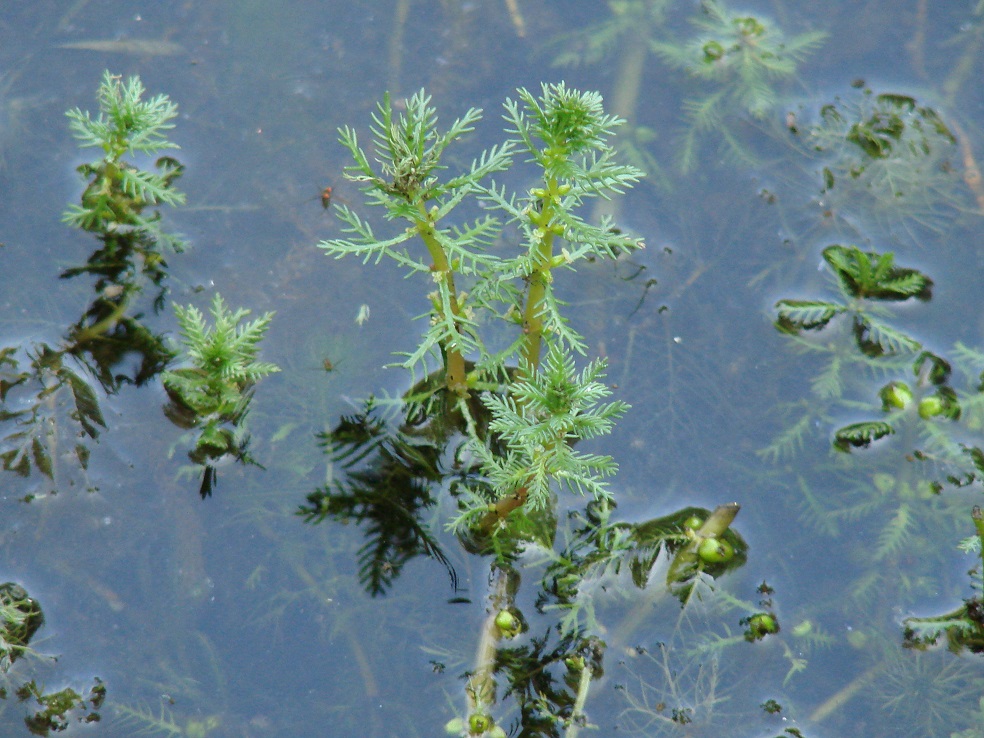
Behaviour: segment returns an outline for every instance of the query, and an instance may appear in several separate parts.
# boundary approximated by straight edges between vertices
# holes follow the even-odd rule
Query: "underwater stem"
[[[577,738],[580,728],[586,725],[586,716],[584,708],[588,697],[591,682],[594,673],[589,661],[582,656],[578,656],[579,676],[578,689],[575,701],[565,734],[565,738]]]
[[[466,689],[469,715],[481,714],[487,715],[490,707],[496,702],[496,685],[493,677],[499,641],[501,637],[501,632],[495,621],[499,612],[509,607],[511,603],[509,592],[509,572],[501,567],[496,567],[494,587],[489,597],[488,615],[483,622],[478,646],[476,650],[475,665]]]

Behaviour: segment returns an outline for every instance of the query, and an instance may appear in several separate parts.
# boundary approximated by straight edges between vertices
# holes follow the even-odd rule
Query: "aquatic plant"
[[[143,324],[136,300],[148,282],[159,288],[154,300],[155,309],[163,304],[165,269],[164,248],[181,249],[181,240],[159,229],[160,212],[147,215],[145,209],[158,204],[180,205],[185,198],[172,187],[182,168],[172,157],[159,158],[155,172],[141,169],[126,157],[176,148],[166,137],[177,107],[163,94],[144,102],[144,89],[138,77],[124,81],[106,71],[98,91],[100,110],[96,117],[77,108],[69,111],[70,128],[82,148],[100,148],[103,156],[77,169],[88,180],[79,205],[70,205],[62,218],[67,224],[94,234],[101,244],[83,265],[66,269],[61,277],[94,276],[94,300],[60,345],[39,344],[26,348],[11,346],[0,349],[0,420],[13,422],[14,428],[2,438],[6,448],[0,452],[3,468],[27,477],[33,467],[54,482],[59,443],[68,450],[82,472],[87,468],[89,451],[83,439],[95,439],[105,425],[97,394],[86,377],[87,373],[108,393],[115,393],[124,383],[142,384],[155,376],[172,356],[159,336]],[[31,399],[16,396],[30,389],[35,392]],[[126,361],[126,371],[118,366]]]
[[[940,112],[909,95],[890,93],[876,93],[867,86],[824,105],[820,110],[818,121],[809,127],[805,142],[807,154],[820,158],[823,165],[819,172],[822,182],[820,195],[829,211],[838,217],[856,224],[872,218],[890,228],[911,230],[914,225],[938,231],[970,204],[959,164],[961,153],[958,141]]]
[[[801,474],[789,483],[790,496],[804,523],[827,535],[838,536],[851,529],[855,541],[853,559],[862,566],[844,588],[850,593],[854,612],[878,612],[874,605],[910,603],[939,590],[938,573],[946,552],[940,534],[956,533],[966,514],[965,498],[943,494],[947,485],[962,487],[981,483],[984,460],[980,431],[984,356],[961,345],[954,352],[969,389],[956,389],[952,364],[901,329],[886,305],[929,300],[933,282],[920,271],[897,266],[892,254],[865,253],[854,247],[830,246],[822,252],[840,293],[838,299],[778,301],[776,327],[816,355],[830,355],[830,363],[814,382],[814,398],[802,420],[787,428],[762,455],[791,458],[803,450],[803,441],[817,423],[831,429],[833,447],[840,452],[819,465],[817,481],[812,483]],[[945,638],[952,648],[978,650],[980,630],[975,621],[978,604],[976,595],[951,612],[937,617],[906,618],[903,632],[909,646],[924,646]],[[889,650],[878,668],[878,684],[891,685],[890,673],[901,682],[919,672],[894,663]],[[928,693],[912,707],[912,718],[942,724],[945,716],[926,703],[936,698]],[[867,459],[860,451],[880,440],[881,453]],[[908,710],[901,696],[889,698],[892,710]],[[836,427],[846,412],[864,418]],[[932,729],[919,728],[919,734],[934,734]],[[899,695],[913,692],[899,686]]]
[[[39,602],[30,597],[24,588],[11,582],[0,585],[0,672],[7,672],[16,660],[29,649],[28,645],[34,635],[44,622],[44,616]]]
[[[183,360],[192,366],[164,371],[162,381],[172,402],[166,410],[169,418],[181,426],[199,428],[195,448],[189,452],[190,459],[205,468],[201,490],[202,497],[210,495],[215,479],[214,461],[228,454],[243,462],[256,463],[247,452],[248,440],[242,425],[248,411],[254,386],[261,378],[280,370],[275,364],[257,361],[259,345],[273,318],[273,313],[267,313],[252,322],[240,324],[252,311],[241,308],[233,312],[226,308],[219,293],[214,296],[210,312],[215,323],[209,327],[203,314],[192,305],[175,307],[184,349]]]
[[[778,86],[793,79],[799,63],[826,38],[825,32],[813,31],[789,37],[769,19],[732,11],[715,0],[702,0],[699,14],[692,20],[699,30],[698,35],[688,41],[654,40],[651,47],[667,64],[684,71],[694,79],[706,84],[709,90],[705,95],[689,99],[683,104],[689,123],[679,155],[682,171],[690,171],[695,165],[699,137],[713,132],[732,156],[741,160],[752,158],[748,147],[736,135],[735,124],[743,114],[761,122],[774,112],[779,98]]]
[[[215,714],[199,718],[186,718],[178,722],[171,710],[164,706],[163,701],[157,713],[148,707],[119,704],[113,705],[117,716],[114,724],[129,731],[134,735],[147,736],[159,736],[163,738],[205,738],[222,726],[222,719]]]
[[[872,728],[885,736],[925,736],[946,735],[948,731],[963,729],[973,717],[974,699],[979,695],[982,682],[974,666],[948,653],[895,652],[886,662],[872,682],[870,689],[879,713],[891,718],[891,725],[884,731]]]
[[[100,710],[104,702],[107,691],[104,683],[98,677],[93,680],[93,686],[86,692],[81,694],[71,687],[67,687],[55,692],[47,692],[33,680],[26,683],[16,690],[16,697],[32,711],[24,717],[24,722],[29,732],[33,735],[47,736],[52,732],[63,732],[73,724],[87,724],[96,723],[101,720]]]
[[[627,123],[618,133],[618,149],[628,162],[647,170],[647,181],[663,180],[664,176],[655,156],[650,151],[652,142],[657,138],[657,130],[638,121],[638,109],[646,79],[647,62],[652,52],[651,43],[662,35],[670,2],[666,0],[608,0],[610,15],[598,23],[560,36],[551,42],[550,48],[558,50],[553,60],[556,65],[573,66],[604,63],[617,69],[612,93],[609,97],[609,109]]]
[[[68,111],[71,129],[81,148],[94,147],[102,149],[103,157],[78,167],[79,173],[90,180],[79,205],[71,205],[64,215],[64,222],[83,230],[105,233],[125,225],[142,230],[156,240],[178,250],[182,247],[181,239],[165,234],[156,227],[160,213],[145,217],[142,212],[146,207],[161,204],[175,205],[184,203],[184,195],[173,189],[172,184],[181,171],[181,165],[171,157],[160,157],[155,164],[158,171],[142,170],[122,157],[126,155],[151,154],[179,147],[167,139],[167,132],[175,126],[171,122],[177,115],[177,107],[165,94],[142,100],[145,89],[138,76],[125,81],[106,70],[97,94],[101,111],[96,117],[77,108]]]
[[[961,542],[960,547],[963,551],[976,557],[979,561],[969,572],[972,590],[976,592],[954,610],[941,615],[906,618],[903,624],[906,645],[924,650],[945,638],[948,647],[951,651],[960,652],[966,649],[974,653],[984,652],[984,513],[979,506],[975,506],[971,514],[976,534]]]
[[[931,299],[932,280],[917,270],[897,266],[891,253],[862,252],[858,247],[835,244],[824,249],[822,255],[838,294],[824,299],[781,299],[775,304],[777,329],[792,338],[799,349],[816,357],[815,363],[823,363],[811,383],[816,402],[795,403],[785,408],[790,419],[785,428],[760,454],[776,460],[793,455],[801,448],[812,423],[818,420],[828,423],[835,408],[856,407],[854,393],[865,393],[866,384],[909,366],[922,348],[920,342],[892,325],[886,304]],[[864,445],[893,432],[892,426],[882,421],[843,427],[834,440],[840,449]]]
[[[440,158],[446,148],[474,127],[482,112],[471,108],[444,133],[438,132],[436,112],[425,92],[409,98],[406,110],[396,119],[388,96],[378,108],[372,129],[380,170],[375,172],[353,129],[342,129],[342,140],[357,164],[346,169],[348,178],[360,184],[370,203],[385,208],[389,219],[406,220],[410,227],[390,238],[376,238],[371,226],[344,204],[335,210],[352,238],[325,240],[318,246],[335,257],[353,255],[368,260],[391,257],[411,274],[423,274],[434,283],[428,329],[416,349],[401,364],[412,371],[425,367],[428,355],[442,356],[447,387],[463,398],[484,382],[501,381],[504,366],[522,356],[531,367],[538,367],[544,335],[583,354],[584,343],[561,315],[553,285],[553,269],[571,268],[581,259],[606,258],[640,248],[642,242],[619,233],[608,223],[591,225],[576,213],[585,200],[622,191],[640,178],[641,171],[615,162],[606,140],[620,120],[604,114],[600,95],[573,91],[560,84],[544,86],[539,100],[526,90],[519,90],[520,101],[506,100],[505,109],[513,138],[481,154],[467,171],[440,182]],[[469,223],[447,226],[442,223],[468,198],[477,198],[490,210],[499,212],[523,231],[524,249],[511,259],[495,255],[486,249],[501,233],[502,223],[490,214]],[[518,197],[482,180],[510,167],[516,150],[527,152],[540,169],[543,184]],[[488,348],[476,329],[480,312],[508,320],[522,327],[522,335],[502,351]],[[404,245],[419,237],[426,250],[426,258],[411,255]],[[475,354],[473,370],[466,370],[465,356]],[[554,245],[562,240],[568,245],[558,253]],[[457,282],[472,282],[466,293]]]
[[[429,290],[427,323],[419,342],[400,362],[415,381],[404,397],[399,429],[391,431],[372,421],[368,412],[339,425],[325,440],[348,474],[313,492],[299,513],[312,522],[334,515],[366,522],[370,541],[362,552],[367,587],[387,587],[406,557],[422,551],[448,566],[448,560],[417,518],[434,502],[427,486],[447,478],[459,513],[447,523],[468,551],[493,554],[488,614],[480,629],[472,669],[466,674],[466,710],[448,724],[448,731],[472,736],[504,734],[498,704],[509,695],[525,728],[573,738],[587,723],[585,710],[591,684],[600,673],[605,644],[577,615],[588,605],[578,584],[591,575],[595,561],[628,566],[630,551],[649,557],[673,539],[676,565],[666,582],[684,585],[733,557],[728,530],[738,506],[689,531],[654,527],[643,545],[608,520],[615,503],[606,479],[617,469],[610,456],[583,452],[578,444],[607,433],[629,406],[610,397],[600,358],[579,370],[575,356],[587,353],[587,344],[570,321],[554,285],[560,274],[584,261],[612,259],[642,247],[642,241],[624,235],[607,217],[593,225],[580,211],[588,200],[620,193],[642,176],[638,169],[617,163],[608,140],[621,121],[605,113],[599,94],[572,90],[561,84],[544,84],[538,96],[524,89],[504,104],[508,139],[478,155],[464,172],[444,177],[443,153],[478,122],[481,112],[471,108],[444,133],[437,128],[437,114],[423,90],[409,99],[399,116],[386,96],[373,117],[374,167],[352,128],[341,129],[341,140],[356,161],[346,174],[388,218],[408,225],[391,236],[377,236],[369,223],[344,204],[335,209],[348,237],[319,243],[329,255],[394,260],[411,276],[424,275]],[[519,577],[514,560],[521,550],[538,551],[558,562],[544,572],[566,614],[541,637],[517,642],[526,622],[514,596]],[[565,488],[588,499],[589,514],[561,537],[571,546],[556,553],[558,493]],[[399,507],[405,548],[381,577],[375,552],[394,504]],[[523,154],[539,181],[524,192],[513,193],[490,178],[513,167],[515,154]],[[519,234],[520,246],[513,254],[489,247],[503,238],[506,224]],[[485,214],[469,222],[453,222],[456,208],[470,202],[482,206]]]

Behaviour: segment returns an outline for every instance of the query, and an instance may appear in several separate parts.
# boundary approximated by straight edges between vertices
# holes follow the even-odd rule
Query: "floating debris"
[[[128,39],[126,40],[95,40],[75,42],[60,45],[59,48],[140,55],[163,56],[173,56],[186,53],[185,48],[176,43],[160,40],[136,39]]]

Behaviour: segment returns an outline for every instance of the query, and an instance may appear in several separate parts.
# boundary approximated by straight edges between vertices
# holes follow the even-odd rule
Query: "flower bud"
[[[703,562],[710,564],[721,563],[726,562],[732,559],[734,555],[734,550],[730,543],[722,539],[714,538],[706,538],[698,545],[698,555]]]
[[[887,412],[893,408],[904,409],[911,403],[913,396],[911,389],[904,382],[891,382],[880,390],[879,395],[881,397],[883,405],[883,410]]]
[[[918,411],[921,418],[926,419],[943,414],[944,410],[944,404],[942,398],[936,395],[923,398],[920,402]]]
[[[504,637],[512,637],[516,635],[521,631],[522,625],[519,619],[512,613],[508,610],[502,610],[496,614],[494,621],[496,626]]]
[[[468,724],[470,734],[479,735],[489,730],[493,725],[492,719],[487,715],[479,713],[474,713],[469,716]]]

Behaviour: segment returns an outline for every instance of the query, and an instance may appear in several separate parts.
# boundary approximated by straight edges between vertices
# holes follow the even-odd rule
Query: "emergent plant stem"
[[[420,217],[416,222],[417,230],[428,250],[432,263],[431,267],[434,273],[439,276],[439,286],[447,292],[454,322],[456,326],[460,325],[461,310],[454,281],[454,275],[446,254],[436,236],[436,232],[432,216],[427,212],[425,204],[422,202],[417,205]],[[458,346],[448,343],[443,346],[445,356],[446,384],[449,390],[459,395],[466,395],[468,390],[464,357]],[[442,309],[439,302],[437,309]]]
[[[547,188],[540,200],[541,206],[539,213],[531,214],[531,221],[535,227],[535,232],[540,234],[536,262],[532,272],[528,277],[529,286],[524,314],[523,329],[526,336],[524,358],[528,365],[534,369],[538,367],[542,347],[543,327],[543,303],[551,276],[554,236],[553,223],[555,198],[559,198],[557,178],[551,177],[547,183]]]

